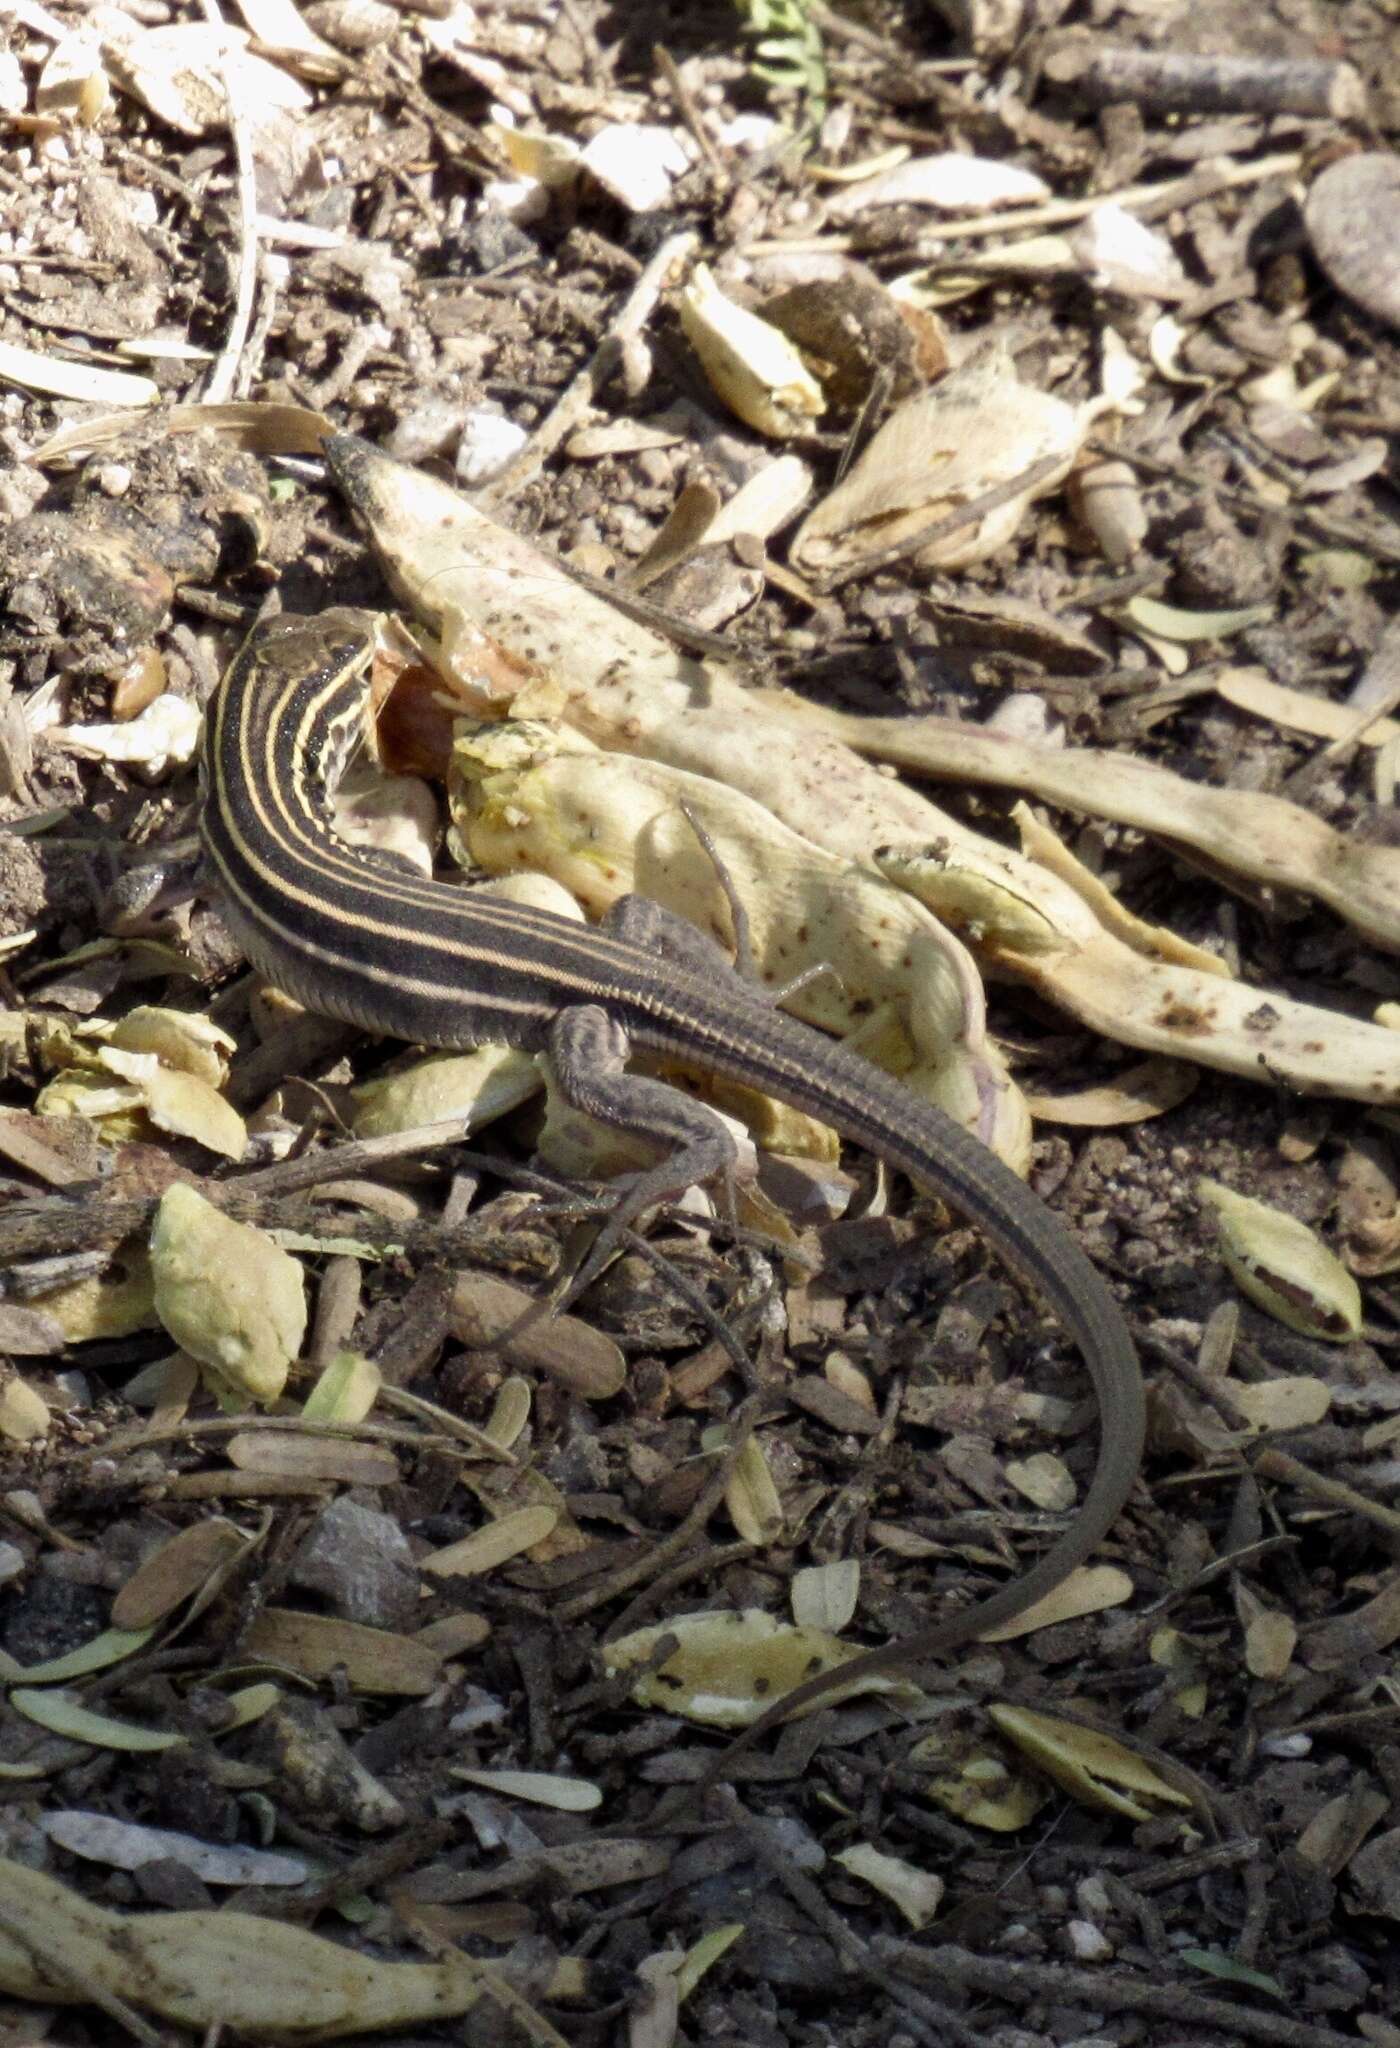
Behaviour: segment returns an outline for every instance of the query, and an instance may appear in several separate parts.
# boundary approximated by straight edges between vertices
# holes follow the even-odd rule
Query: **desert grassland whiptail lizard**
[[[256,627],[233,662],[208,712],[203,746],[201,835],[230,925],[257,971],[314,1011],[408,1043],[457,1048],[497,1043],[548,1053],[564,1096],[604,1122],[673,1141],[672,1159],[642,1177],[616,1214],[625,1217],[732,1162],[729,1134],[707,1108],[659,1082],[625,1072],[629,1048],[647,1048],[746,1084],[816,1116],[938,1196],[980,1231],[1007,1266],[1042,1292],[1080,1347],[1098,1404],[1101,1440],[1095,1473],[1077,1517],[1026,1573],[968,1609],[808,1679],[779,1699],[725,1754],[858,1677],[885,1675],[940,1654],[1016,1617],[1057,1587],[1111,1528],[1137,1476],[1144,1437],[1144,1399],[1138,1360],[1123,1317],[1095,1267],[1037,1197],[995,1155],[955,1121],[832,1040],[767,1003],[704,934],[656,906],[630,896],[593,927],[464,888],[416,877],[339,839],[331,824],[330,795],[362,741],[375,636],[369,615],[341,609],[312,618],[279,616]]]

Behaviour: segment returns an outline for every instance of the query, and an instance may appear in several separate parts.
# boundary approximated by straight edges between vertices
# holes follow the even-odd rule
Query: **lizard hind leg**
[[[719,1178],[732,1189],[738,1153],[728,1129],[708,1108],[661,1081],[627,1072],[630,1047],[624,1026],[600,1005],[575,1005],[560,1012],[548,1030],[547,1050],[556,1083],[569,1105],[607,1125],[672,1144],[668,1157],[638,1176],[617,1203],[564,1296],[553,1304],[556,1314],[586,1289],[613,1253],[621,1237],[645,1210],[682,1193],[693,1184]]]

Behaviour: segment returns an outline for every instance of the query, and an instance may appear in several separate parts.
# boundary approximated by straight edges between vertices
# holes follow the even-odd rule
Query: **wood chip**
[[[385,1446],[299,1432],[254,1431],[229,1439],[226,1456],[241,1471],[282,1474],[302,1479],[331,1480],[350,1485],[381,1486],[395,1483],[401,1475],[397,1458]]]
[[[618,1393],[627,1378],[624,1356],[613,1340],[580,1319],[565,1314],[551,1319],[541,1313],[537,1298],[509,1282],[484,1273],[463,1274],[454,1289],[451,1305],[451,1328],[458,1341],[476,1349],[494,1348],[512,1368],[544,1375],[586,1400],[606,1400]],[[528,1328],[516,1329],[531,1310],[538,1317]]]

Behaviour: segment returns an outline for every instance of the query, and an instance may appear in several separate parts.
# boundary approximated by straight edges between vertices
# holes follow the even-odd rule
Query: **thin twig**
[[[969,240],[1002,237],[1010,244],[1018,230],[1067,225],[1110,203],[1149,217],[1225,191],[1295,174],[1304,160],[1298,152],[1288,152],[1242,164],[1234,164],[1075,199],[1059,200],[1031,207],[1010,207],[991,213],[922,228],[912,251],[905,248],[900,253],[932,260],[941,256],[943,245]],[[801,253],[848,253],[857,247],[859,237],[848,234],[759,240],[744,246],[745,257]]]
[[[219,67],[228,110],[228,121],[237,167],[236,181],[238,250],[234,304],[226,337],[205,385],[202,399],[207,404],[223,403],[232,395],[251,320],[258,261],[258,242],[255,162],[251,138],[234,83],[234,70],[229,61],[229,33],[216,0],[200,0],[205,18],[219,43]]]
[[[1150,1984],[1122,1969],[1106,1972],[1022,1960],[1005,1954],[981,1957],[957,1945],[932,1943],[922,1947],[893,1937],[876,1936],[872,1944],[876,1953],[921,1981],[958,1984],[976,1992],[1021,2005],[1044,2001],[1063,2007],[1081,2006],[1097,2012],[1132,2012],[1162,2019],[1178,2037],[1210,2029],[1270,2044],[1270,2048],[1356,2048],[1353,2037],[1291,2018],[1274,2007],[1264,2011],[1192,1993],[1179,1981]]]
[[[1366,1519],[1385,1532],[1392,1541],[1400,1535],[1400,1513],[1344,1483],[1318,1473],[1280,1449],[1269,1447],[1258,1452],[1251,1461],[1255,1475],[1293,1486],[1317,1499]]]
[[[698,246],[699,236],[691,230],[668,237],[651,258],[590,360],[576,376],[509,467],[481,495],[481,502],[491,506],[507,500],[531,480],[584,416],[621,363],[626,346],[636,339],[650,318],[673,269],[684,263]]]
[[[864,555],[819,581],[819,589],[828,596],[855,579],[864,577],[962,533],[1005,504],[1030,491],[1064,468],[1064,457],[1048,454],[999,486],[986,491],[956,511],[943,516],[884,549]]]
[[[705,159],[718,197],[723,198],[728,195],[733,183],[732,175],[715,141],[706,127],[703,115],[668,48],[663,43],[653,45],[653,60],[670,90],[680,114]]]

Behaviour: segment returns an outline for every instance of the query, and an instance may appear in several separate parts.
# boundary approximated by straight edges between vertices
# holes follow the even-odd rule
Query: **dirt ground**
[[[213,4],[0,5],[0,1881],[0,2044],[361,2037],[753,2048],[1400,2045],[1400,1398],[1397,772],[1400,544],[1400,18],[1394,5],[998,7],[987,0],[606,7],[589,0],[344,0],[223,12],[245,34],[236,59],[161,40],[218,21]],[[677,1797],[779,1682],[771,1649],[639,1696],[604,1646],[691,1613],[755,1610],[880,1644],[1024,1571],[1084,1493],[1097,1422],[1073,1349],[964,1228],[853,1151],[767,1161],[738,1221],[666,1213],[649,1234],[681,1277],[629,1250],[558,1323],[503,1341],[514,1308],[581,1252],[577,1218],[538,1202],[530,1160],[566,1170],[529,1104],[465,1144],[374,1150],[357,1086],[411,1066],[402,1047],[292,1012],[252,981],[195,858],[197,714],[260,610],[395,609],[383,555],[318,456],[329,428],[462,489],[583,588],[615,591],[663,648],[824,707],[925,731],[922,775],[888,734],[871,750],[968,832],[1039,865],[1043,896],[944,902],[986,977],[994,1068],[1033,1117],[1028,1179],[1106,1276],[1138,1339],[1152,1399],[1144,1470],[1081,1595],[1036,1626],[785,1727],[692,1804]],[[310,1287],[311,1330],[282,1401],[220,1404],[147,1254],[173,1184],[207,1193]],[[684,297],[697,262],[800,352],[737,400]],[[380,730],[389,767],[440,777],[447,721],[412,665]],[[1308,1227],[1265,1244],[1252,1211],[1228,1264],[1204,1179]],[[887,468],[849,519],[817,516],[884,445]],[[223,1273],[255,1255],[216,1233],[190,1260]],[[227,1045],[138,1020],[171,1010],[219,1026]],[[727,1683],[750,1696],[718,1727],[697,1696]]]

